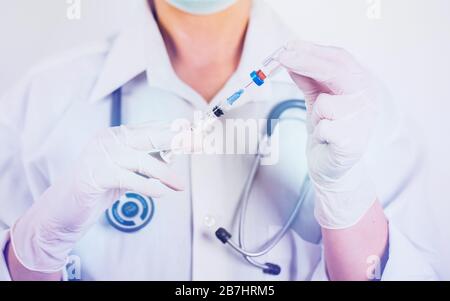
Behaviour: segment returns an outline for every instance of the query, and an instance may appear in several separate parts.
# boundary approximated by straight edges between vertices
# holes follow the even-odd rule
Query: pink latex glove
[[[374,203],[377,198],[372,184],[366,170],[362,159],[366,151],[377,114],[374,86],[374,82],[370,74],[361,67],[349,53],[339,48],[322,46],[300,41],[288,43],[285,51],[280,54],[278,60],[290,73],[294,81],[304,93],[306,97],[308,118],[307,124],[309,137],[307,151],[309,173],[315,188],[316,196],[315,216],[322,227],[330,229],[340,229],[347,228],[357,223]]]
[[[30,271],[49,273],[57,272],[63,269],[67,256],[77,242],[115,200],[126,191],[130,190],[152,197],[159,197],[170,189],[177,190],[183,190],[182,183],[167,165],[149,155],[150,151],[170,146],[171,139],[174,135],[168,126],[152,124],[140,127],[120,127],[107,129],[96,136],[85,149],[73,172],[51,186],[15,224],[11,231],[11,245],[19,262]],[[141,176],[136,173],[147,176]]]

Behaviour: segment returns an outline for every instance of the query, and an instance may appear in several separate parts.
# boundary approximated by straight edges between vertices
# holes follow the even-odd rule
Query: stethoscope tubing
[[[260,269],[265,273],[273,275],[278,275],[281,271],[281,267],[276,264],[270,263],[261,263],[255,260],[255,258],[263,256],[270,252],[281,240],[287,233],[296,219],[307,195],[310,185],[309,176],[306,176],[302,183],[300,192],[295,206],[290,216],[280,231],[279,231],[258,250],[254,251],[247,250],[245,246],[245,221],[252,185],[262,158],[262,154],[258,153],[255,157],[241,197],[241,209],[239,213],[238,239],[237,243],[232,240],[231,236],[224,228],[220,228],[217,232],[227,233],[227,239],[223,241],[223,236],[218,238],[223,242],[227,244],[237,252],[241,254],[248,263]],[[282,114],[290,109],[297,109],[306,110],[305,102],[297,100],[288,100],[281,103],[274,108],[269,115],[267,126],[267,138],[273,134],[275,126],[279,123]],[[267,143],[268,139],[262,139],[262,143]]]

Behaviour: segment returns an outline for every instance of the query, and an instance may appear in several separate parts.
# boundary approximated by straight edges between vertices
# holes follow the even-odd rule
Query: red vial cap
[[[263,71],[262,70],[258,70],[257,73],[258,76],[263,82],[267,77]]]

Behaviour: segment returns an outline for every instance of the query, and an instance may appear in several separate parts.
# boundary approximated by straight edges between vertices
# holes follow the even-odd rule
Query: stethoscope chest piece
[[[120,231],[129,233],[138,231],[145,227],[151,220],[154,214],[154,203],[152,198],[132,192],[126,192],[119,200],[115,201],[111,208],[106,211],[106,218],[113,227]]]

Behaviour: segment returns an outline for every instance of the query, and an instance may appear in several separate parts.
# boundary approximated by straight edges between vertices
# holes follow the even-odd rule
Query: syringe
[[[206,116],[213,118],[219,118],[223,116],[226,112],[230,110],[232,106],[236,103],[247,90],[254,86],[262,86],[266,80],[272,77],[279,71],[281,66],[279,62],[276,60],[280,53],[285,50],[285,47],[280,47],[282,48],[277,49],[273,54],[263,61],[261,68],[257,70],[250,73],[251,81],[224,101],[213,108],[211,112],[207,112]]]
[[[242,96],[246,91],[255,86],[260,87],[266,82],[266,80],[272,77],[281,69],[281,64],[277,61],[277,57],[287,48],[281,47],[266,59],[263,62],[261,68],[250,73],[251,81],[229,97],[224,101],[216,105],[213,109],[206,112],[201,125],[194,125],[192,132],[204,129],[206,129],[218,119],[224,116],[227,112],[231,110],[234,105]],[[169,163],[173,150],[158,150],[151,153],[153,154],[159,153],[160,157],[165,161]],[[197,127],[200,126],[200,129]]]

